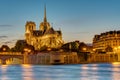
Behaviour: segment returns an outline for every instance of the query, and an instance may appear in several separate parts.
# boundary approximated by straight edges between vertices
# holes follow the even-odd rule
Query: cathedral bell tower
[[[25,29],[25,38],[28,44],[30,41],[31,35],[34,30],[36,30],[36,24],[34,22],[30,21],[28,22],[26,22]]]
[[[34,30],[36,30],[36,26],[35,22],[29,21],[30,22],[26,22],[25,29],[26,27],[25,33],[29,33],[33,31]]]
[[[43,32],[45,32],[50,29],[50,25],[48,21],[47,23],[46,11],[46,5],[44,8],[44,19],[42,23],[40,23],[40,30]]]

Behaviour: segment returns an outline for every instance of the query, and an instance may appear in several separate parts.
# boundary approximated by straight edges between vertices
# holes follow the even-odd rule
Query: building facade
[[[109,52],[105,54],[103,54],[99,53],[99,54],[92,53],[88,55],[88,60],[86,60],[90,63],[99,62],[120,62],[120,53]]]
[[[62,34],[61,30],[56,31],[51,27],[49,22],[47,21],[46,12],[46,8],[45,6],[44,14],[44,18],[43,22],[40,23],[39,30],[36,30],[36,26],[35,22],[29,21],[30,22],[26,22],[25,29],[25,34],[26,42],[30,45],[34,46],[35,50],[39,50],[46,47],[49,48],[60,48],[62,46],[63,42],[62,38]]]
[[[54,64],[77,64],[78,62],[78,57],[76,52],[40,52],[40,53],[28,55],[28,64],[45,64],[49,65]]]
[[[109,49],[109,51],[111,47],[112,50],[110,51],[118,51],[120,48],[120,31],[110,31],[108,32],[102,33],[99,35],[95,35],[93,39],[93,46],[94,50],[106,51],[106,49]]]

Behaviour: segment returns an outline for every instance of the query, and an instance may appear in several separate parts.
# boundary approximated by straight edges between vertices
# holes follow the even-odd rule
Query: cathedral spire
[[[44,22],[47,22],[46,13],[46,4],[44,7]]]

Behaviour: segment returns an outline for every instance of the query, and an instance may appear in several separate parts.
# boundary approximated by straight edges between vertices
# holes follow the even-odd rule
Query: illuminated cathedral
[[[48,21],[47,23],[46,10],[46,6],[44,9],[44,18],[43,22],[40,23],[39,30],[36,30],[36,26],[35,22],[29,21],[30,22],[26,22],[25,29],[25,36],[26,42],[30,45],[34,46],[35,50],[40,50],[45,47],[53,49],[51,48],[53,48],[57,49],[61,47],[63,45],[62,34],[61,30],[55,31],[57,30],[54,30],[50,25]]]

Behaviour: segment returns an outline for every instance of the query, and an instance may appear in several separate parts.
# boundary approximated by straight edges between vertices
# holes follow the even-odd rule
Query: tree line
[[[34,47],[32,45],[28,45],[25,40],[18,40],[15,45],[15,46],[11,48],[7,45],[2,45],[0,48],[0,52],[23,52],[25,48],[30,48],[28,49],[34,50]]]

